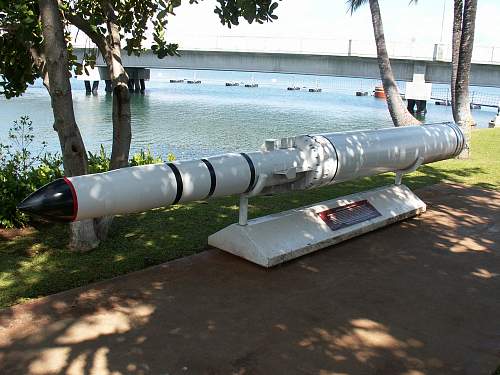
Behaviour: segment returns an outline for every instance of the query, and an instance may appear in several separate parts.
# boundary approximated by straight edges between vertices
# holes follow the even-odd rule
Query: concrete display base
[[[298,257],[404,219],[414,216],[426,211],[426,205],[407,187],[403,185],[392,185],[372,190],[341,197],[320,203],[250,220],[247,225],[233,224],[208,237],[208,244],[265,267],[271,267]]]

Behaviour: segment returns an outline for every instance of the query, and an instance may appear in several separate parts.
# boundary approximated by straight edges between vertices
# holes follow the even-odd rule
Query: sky
[[[175,17],[171,17],[169,23],[169,40],[181,42],[198,38],[200,44],[210,36],[234,36],[309,39],[319,38],[374,41],[369,6],[365,5],[353,15],[347,12],[345,0],[282,0],[276,11],[279,19],[271,23],[247,25],[244,19],[240,25],[230,30],[220,24],[217,15],[213,13],[216,0],[204,0],[199,3],[191,6],[187,0],[183,0],[183,5],[177,9]],[[410,42],[435,44],[440,42],[443,17],[443,5],[445,8],[442,41],[450,44],[453,14],[453,0],[419,0],[417,5],[410,5],[408,0],[379,0],[387,42]],[[500,0],[478,0],[475,45],[490,46],[496,45],[500,47]]]

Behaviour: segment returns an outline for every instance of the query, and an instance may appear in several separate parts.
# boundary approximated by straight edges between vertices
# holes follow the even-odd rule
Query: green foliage
[[[42,41],[41,23],[38,16],[38,7],[36,1],[32,0],[0,0],[0,94],[4,95],[9,98],[21,95],[26,89],[29,84],[33,84],[35,79],[39,76],[39,70],[33,57],[40,49]]]
[[[139,152],[134,154],[131,159],[130,161],[130,165],[133,166],[137,166],[149,164],[153,164],[162,163],[163,161],[161,157],[156,157],[152,155],[149,148],[145,149],[147,150],[142,150]]]
[[[102,144],[98,153],[88,152],[89,173],[99,173],[108,171],[110,167],[110,158],[107,154]],[[148,147],[146,150],[142,149],[131,157],[129,162],[130,166],[139,166],[143,165],[163,163],[164,162],[161,156],[157,156],[153,155]],[[175,156],[170,152],[167,156],[166,160],[170,162],[175,160]]]
[[[108,171],[110,166],[110,159],[107,155],[103,145],[101,145],[98,153],[93,153],[88,150],[88,169],[89,173],[99,173]]]
[[[55,155],[45,152],[46,144],[42,142],[42,149],[39,154],[33,155],[29,150],[29,146],[34,140],[32,123],[28,117],[21,117],[19,121],[15,121],[9,132],[10,145],[6,145],[0,144],[0,200],[2,203],[0,206],[0,227],[23,227],[28,221],[28,217],[16,209],[16,205],[29,194],[49,182],[62,176],[62,172],[61,168],[62,162],[61,158]]]
[[[43,78],[44,68],[42,25],[37,0],[0,0],[0,95],[10,98],[22,95],[30,84],[34,83],[36,78]],[[73,52],[70,33],[66,31],[65,35],[68,46],[68,71],[74,70],[77,74],[82,72],[82,64],[78,62]],[[92,65],[96,61],[89,54],[87,64]]]
[[[239,25],[239,18],[242,17],[250,24],[254,21],[260,24],[274,20],[278,18],[274,13],[279,3],[271,0],[217,0],[218,4],[214,11],[219,17],[222,24],[231,28],[232,25]]]
[[[64,13],[70,15],[69,19],[92,39],[98,38],[105,41],[109,31],[106,26],[106,21],[112,17],[115,24],[119,26],[122,32],[121,36],[125,44],[125,48],[128,54],[140,55],[144,49],[142,44],[146,37],[148,26],[152,25],[153,36],[152,51],[160,58],[178,55],[179,44],[167,42],[167,28],[169,16],[175,16],[175,9],[181,5],[181,0],[109,0],[104,2],[100,0],[65,0],[60,3]],[[213,11],[219,15],[221,23],[229,27],[239,24],[239,18],[243,17],[249,23],[255,21],[259,23],[269,22],[278,18],[274,13],[279,3],[271,0],[218,0],[218,5]],[[199,0],[188,0],[189,4],[197,4]]]
[[[29,150],[35,139],[32,122],[27,116],[22,116],[19,121],[15,121],[9,132],[9,145],[0,144],[0,203],[0,227],[8,228],[25,226],[29,221],[29,216],[16,209],[17,204],[37,189],[54,180],[63,176],[62,159],[58,153],[54,155],[46,152],[46,143],[42,142],[41,151],[35,155]],[[98,173],[108,171],[110,166],[110,158],[101,144],[99,152],[93,153],[88,151],[89,173]],[[129,165],[136,166],[163,162],[162,158],[152,154],[149,148],[133,154]],[[171,161],[175,160],[174,154],[168,153],[166,160]]]

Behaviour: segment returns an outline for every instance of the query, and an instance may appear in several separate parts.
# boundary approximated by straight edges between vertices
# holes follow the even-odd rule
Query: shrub
[[[108,171],[110,166],[110,159],[107,155],[105,151],[104,146],[101,144],[99,152],[94,154],[88,150],[88,173],[99,173]]]
[[[148,147],[146,150],[141,149],[141,150],[133,155],[130,160],[130,166],[137,166],[150,164],[154,164],[163,163],[163,158],[159,157],[153,155]],[[175,160],[175,156],[170,152],[167,156],[167,161],[170,162]]]
[[[22,116],[19,121],[15,121],[8,134],[10,145],[0,144],[0,227],[8,228],[25,226],[29,221],[29,216],[16,209],[17,204],[34,191],[52,181],[63,176],[62,159],[59,155],[46,152],[46,143],[42,141],[42,148],[37,155],[32,154],[29,149],[34,140],[32,121],[26,116]],[[97,173],[109,171],[110,160],[102,144],[98,153],[88,152],[89,173]],[[130,160],[130,166],[136,166],[163,162],[161,157],[154,156],[148,148],[133,155]],[[175,160],[174,154],[168,153],[167,161]]]
[[[33,155],[28,149],[34,139],[32,122],[24,115],[19,121],[15,121],[8,134],[10,145],[0,145],[0,226],[8,228],[24,226],[28,221],[28,216],[17,210],[16,205],[28,195],[38,188],[53,180],[62,176],[61,166],[62,162],[61,158],[46,152],[46,143],[42,142],[42,149],[37,155]]]

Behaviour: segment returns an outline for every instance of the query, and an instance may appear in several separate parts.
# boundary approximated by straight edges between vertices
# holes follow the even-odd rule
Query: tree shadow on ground
[[[418,192],[430,209],[427,214],[374,232],[280,266],[267,270],[218,251],[211,251],[154,267],[119,278],[58,294],[0,312],[0,372],[8,374],[270,374],[278,373],[297,374],[475,374],[492,373],[500,361],[500,327],[498,322],[500,275],[500,193],[448,184],[429,187]],[[232,205],[226,204],[224,210],[216,212],[229,217],[207,216],[203,225],[185,220],[185,233],[198,229],[205,236],[207,227],[222,225],[236,216]],[[136,216],[142,229],[132,237],[145,235],[148,225],[157,212]],[[259,198],[263,203],[277,210],[270,198]],[[198,205],[174,208],[174,210],[199,210]],[[175,234],[167,224],[164,229],[166,237]],[[254,211],[270,209],[257,203]],[[385,184],[390,177],[381,177],[378,182]],[[331,198],[330,191],[317,192]]]

